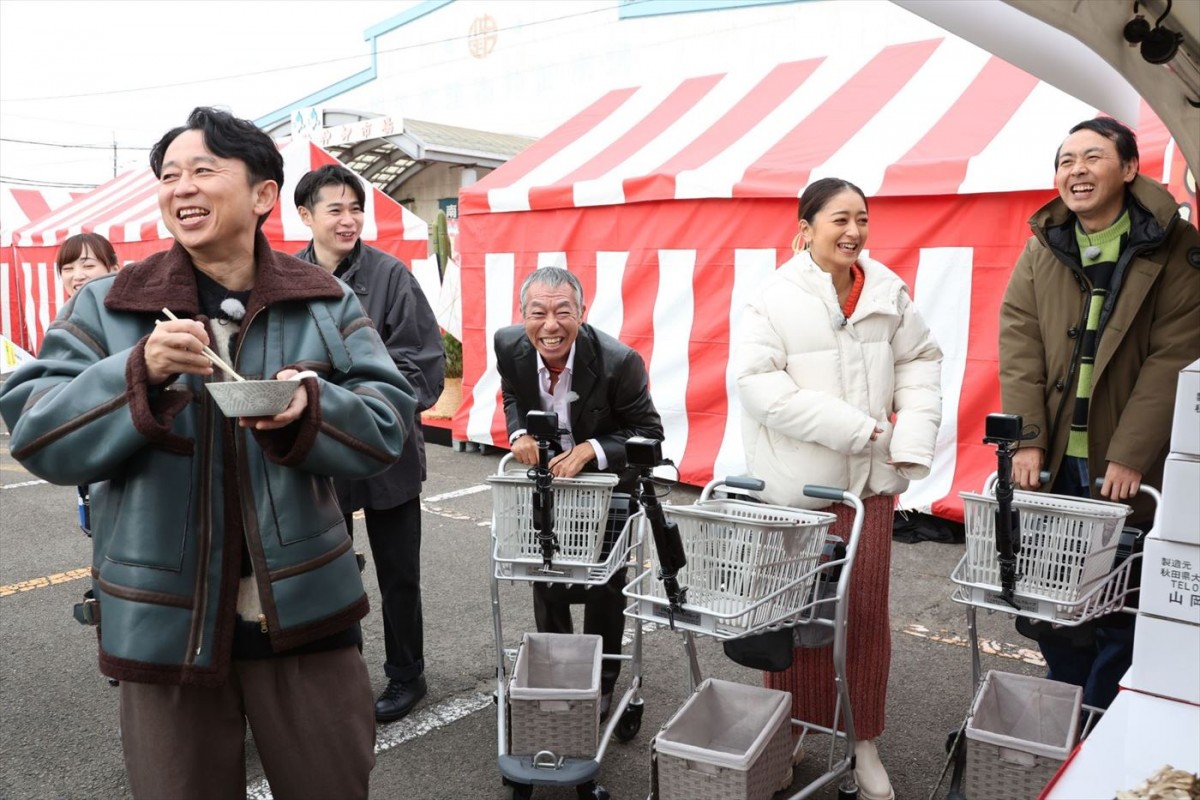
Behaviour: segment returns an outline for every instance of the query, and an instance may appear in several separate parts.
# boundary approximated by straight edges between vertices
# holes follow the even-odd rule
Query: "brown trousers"
[[[365,663],[356,646],[313,654],[234,662],[229,680],[218,688],[120,683],[121,736],[130,789],[137,800],[220,800],[246,797],[245,727],[248,720],[272,794],[278,800],[326,800],[330,798],[366,798],[374,756],[375,725],[372,693]]]

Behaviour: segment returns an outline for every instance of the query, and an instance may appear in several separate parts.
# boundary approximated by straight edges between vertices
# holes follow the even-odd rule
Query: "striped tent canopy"
[[[11,246],[13,231],[47,215],[53,210],[72,202],[88,193],[86,189],[74,190],[63,188],[30,188],[0,183],[0,246]]]
[[[12,246],[0,248],[0,332],[31,353],[37,351],[45,330],[66,300],[55,272],[54,258],[61,243],[69,236],[83,232],[97,232],[110,240],[123,264],[171,247],[173,241],[161,219],[157,197],[157,180],[148,168],[129,172],[12,233]],[[440,286],[436,262],[428,256],[428,224],[369,184],[362,240],[392,254],[410,266],[433,304]],[[262,228],[275,249],[290,253],[303,249],[312,236],[300,219],[292,199],[292,190],[305,173],[322,165],[339,163],[335,157],[310,142],[297,140],[284,146],[285,184],[280,199]]]
[[[463,296],[483,299],[463,306],[465,403],[453,422],[456,439],[507,446],[491,337],[498,328],[520,320],[516,291],[529,272],[546,265],[565,266],[580,276],[586,291],[588,322],[620,338],[643,354],[666,433],[664,449],[689,484],[744,471],[740,409],[727,364],[747,294],[791,255],[799,193],[817,177],[838,176],[858,184],[871,199],[870,253],[904,277],[945,352],[943,375],[944,415],[933,472],[901,498],[901,505],[961,520],[960,489],[977,489],[995,465],[994,451],[982,444],[984,416],[999,409],[997,378],[997,310],[1008,276],[1029,232],[1026,219],[1053,195],[1053,156],[1067,129],[1096,110],[959,39],[894,44],[875,52],[848,51],[744,74],[721,74],[609,92],[504,166],[461,193],[460,239]],[[1143,173],[1182,184],[1180,160],[1162,125],[1145,111],[1140,134]]]

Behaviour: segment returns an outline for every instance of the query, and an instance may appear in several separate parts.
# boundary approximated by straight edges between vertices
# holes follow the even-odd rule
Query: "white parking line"
[[[4,485],[0,485],[0,489],[10,489],[27,487],[31,486],[47,484],[47,481],[43,480],[34,480],[32,481],[27,481]]]
[[[474,517],[457,510],[449,510],[433,504],[440,501],[449,500],[490,490],[490,485],[482,484],[429,497],[421,498],[423,512],[443,517],[448,519],[462,521],[472,521]],[[476,523],[486,525],[491,523]]]
[[[490,485],[486,484],[478,485],[448,492],[434,496],[421,498],[425,503],[435,503],[440,501],[479,493],[490,490]]]
[[[376,755],[450,724],[475,712],[493,705],[492,694],[476,693],[449,699],[435,706],[423,709],[402,720],[377,727],[375,751]],[[262,779],[247,787],[247,800],[272,800],[273,796],[266,780]]]

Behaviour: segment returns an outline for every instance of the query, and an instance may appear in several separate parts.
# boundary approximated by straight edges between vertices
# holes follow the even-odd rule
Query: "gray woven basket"
[[[967,740],[965,793],[970,800],[1007,800],[1037,797],[1064,762],[1076,743],[1082,692],[1079,687],[1035,677],[991,670],[985,679],[975,700],[965,733]]]
[[[1017,798],[1037,798],[1062,765],[1063,760],[1028,754],[1028,761],[1018,763],[1011,760],[1012,751],[995,745],[967,739],[967,767],[965,785],[966,797],[970,800],[1013,800]]]
[[[659,800],[769,800],[790,779],[792,743],[790,720],[791,694],[784,692],[708,678],[652,741]]]
[[[600,636],[536,633],[525,633],[509,687],[509,720],[510,752],[516,755],[530,755],[546,750],[563,757],[589,758],[596,752],[599,731],[600,667],[602,656],[602,641]]]

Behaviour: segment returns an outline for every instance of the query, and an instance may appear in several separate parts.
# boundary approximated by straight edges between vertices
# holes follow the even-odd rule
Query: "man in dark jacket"
[[[525,324],[498,329],[494,341],[508,433],[515,460],[532,466],[538,463],[537,441],[525,431],[526,414],[532,410],[557,412],[560,426],[569,431],[569,440],[550,462],[550,470],[556,477],[572,477],[585,470],[611,472],[621,478],[616,490],[634,494],[638,472],[627,464],[624,446],[632,435],[663,440],[663,426],[649,394],[647,373],[641,356],[631,348],[582,321],[585,308],[582,287],[574,274],[559,268],[542,268],[529,275],[520,289],[520,305]],[[573,633],[570,604],[585,604],[584,633],[602,635],[605,654],[620,655],[623,635],[625,569],[619,569],[607,584],[595,588],[534,583],[534,616],[540,632]],[[617,660],[605,659],[601,674],[601,715],[606,717],[621,664]]]
[[[371,691],[358,624],[369,605],[330,478],[364,478],[382,471],[400,457],[415,405],[410,387],[392,363],[352,291],[309,264],[271,249],[260,227],[277,201],[284,163],[274,142],[252,123],[211,108],[197,108],[184,126],[169,131],[150,151],[162,218],[176,240],[172,248],[84,285],[50,326],[38,358],[15,372],[0,392],[0,408],[11,431],[11,454],[34,474],[61,485],[92,485],[93,599],[76,610],[82,621],[98,624],[101,672],[120,681],[121,737],[131,794],[140,800],[245,797],[245,725],[250,725],[270,787],[278,797],[366,798],[374,759]],[[299,381],[285,410],[272,417],[226,419],[206,389],[231,377],[215,371],[201,350],[209,346],[246,379]]]
[[[1152,510],[1138,494],[1142,482],[1159,488],[1168,450],[1178,372],[1200,355],[1195,316],[1200,303],[1200,234],[1178,215],[1178,204],[1163,186],[1140,174],[1135,134],[1114,119],[1098,118],[1076,124],[1060,147],[1055,161],[1058,198],[1042,208],[1029,220],[1033,233],[1014,270],[1001,307],[999,350],[1003,411],[1021,415],[1032,436],[1013,457],[1013,479],[1023,489],[1040,489],[1039,471],[1049,469],[1054,493],[1131,503],[1134,522],[1145,531]],[[1107,708],[1132,660],[1132,616],[1116,615],[1069,637],[1061,631],[1043,631],[1037,636],[1052,678],[1084,687],[1084,703]]]
[[[415,277],[398,259],[361,242],[366,194],[360,177],[341,165],[326,165],[303,176],[293,193],[298,213],[313,232],[313,242],[297,256],[332,273],[354,291],[384,342],[393,361],[415,390],[418,412],[435,405],[444,383],[444,355],[438,323]],[[362,508],[382,598],[387,686],[375,703],[376,720],[387,723],[404,717],[427,694],[423,655],[423,623],[420,588],[421,486],[426,476],[426,460],[420,423],[416,420],[400,460],[384,473],[366,480],[338,480],[335,484],[348,529],[352,531],[352,513]]]

